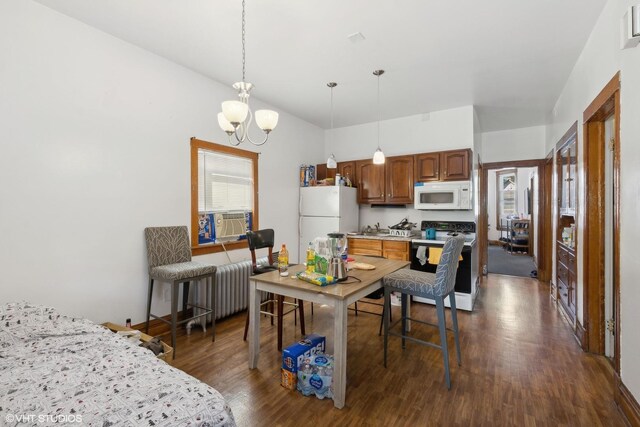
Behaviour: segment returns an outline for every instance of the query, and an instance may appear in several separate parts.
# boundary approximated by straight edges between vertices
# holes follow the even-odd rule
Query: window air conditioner
[[[223,240],[221,241],[237,240],[239,236],[246,234],[247,228],[247,220],[244,212],[230,212],[228,213],[215,213],[214,216],[215,236],[218,241]]]

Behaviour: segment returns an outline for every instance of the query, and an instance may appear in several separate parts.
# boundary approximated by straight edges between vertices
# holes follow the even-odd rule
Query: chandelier
[[[253,119],[253,115],[249,107],[248,102],[253,85],[245,80],[245,0],[242,3],[242,81],[233,84],[233,88],[237,90],[240,100],[230,100],[222,102],[222,112],[218,113],[218,121],[219,125],[227,134],[231,145],[236,146],[243,142],[248,141],[256,146],[263,145],[268,139],[269,134],[277,125],[279,116],[277,112],[270,110],[258,110],[254,113],[257,126],[265,133],[264,139],[260,142],[255,142],[249,135],[249,127]],[[235,141],[231,138],[235,134]]]

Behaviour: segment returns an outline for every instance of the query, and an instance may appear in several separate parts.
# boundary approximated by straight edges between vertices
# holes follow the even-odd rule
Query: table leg
[[[260,294],[257,290],[257,283],[250,279],[249,308],[249,368],[253,369],[257,368],[259,356],[260,344],[260,326],[259,321],[260,299]]]
[[[339,409],[344,407],[346,395],[346,376],[347,354],[347,305],[345,300],[337,301],[334,308],[334,397],[334,406]]]

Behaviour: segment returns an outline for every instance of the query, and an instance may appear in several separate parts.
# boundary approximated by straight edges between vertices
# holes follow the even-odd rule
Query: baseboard
[[[619,376],[616,375],[616,381],[617,385],[615,388],[615,401],[623,415],[625,416],[630,426],[635,427],[640,427],[640,406],[637,401],[621,380]]]
[[[575,336],[579,344],[583,350],[583,351],[587,351],[587,346],[586,337],[587,337],[585,329],[581,324],[579,320],[577,318],[576,321]]]

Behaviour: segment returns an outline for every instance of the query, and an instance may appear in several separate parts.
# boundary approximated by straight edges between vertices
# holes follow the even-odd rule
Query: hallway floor
[[[624,422],[613,400],[613,386],[606,359],[581,352],[564,317],[559,314],[549,296],[549,288],[534,279],[489,275],[481,286],[474,313],[459,312],[463,366],[457,367],[454,353],[451,354],[452,386],[448,392],[444,384],[441,351],[409,343],[403,352],[398,338],[391,337],[388,369],[382,366],[382,337],[377,336],[380,317],[362,313],[357,316],[349,310],[348,347],[348,377],[346,406],[341,410],[335,409],[329,399],[321,400],[284,389],[280,385],[281,354],[276,350],[276,327],[263,317],[261,338],[262,348],[258,369],[248,370],[248,344],[242,340],[245,312],[218,322],[215,342],[197,330],[179,337],[174,365],[218,389],[228,401],[240,426],[273,425],[386,425],[491,426],[502,425],[623,426]],[[306,311],[307,331],[332,336],[333,319],[329,308],[316,306],[313,318],[309,306]],[[435,321],[435,308],[427,304],[413,303],[412,314],[419,319]],[[284,326],[284,343],[292,343],[301,337],[290,316],[286,316]],[[418,324],[413,330],[418,336],[438,342],[437,331]]]
[[[531,277],[531,272],[537,269],[533,261],[533,257],[528,255],[512,255],[501,246],[493,245],[488,245],[488,253],[487,268],[489,273],[523,277]]]

